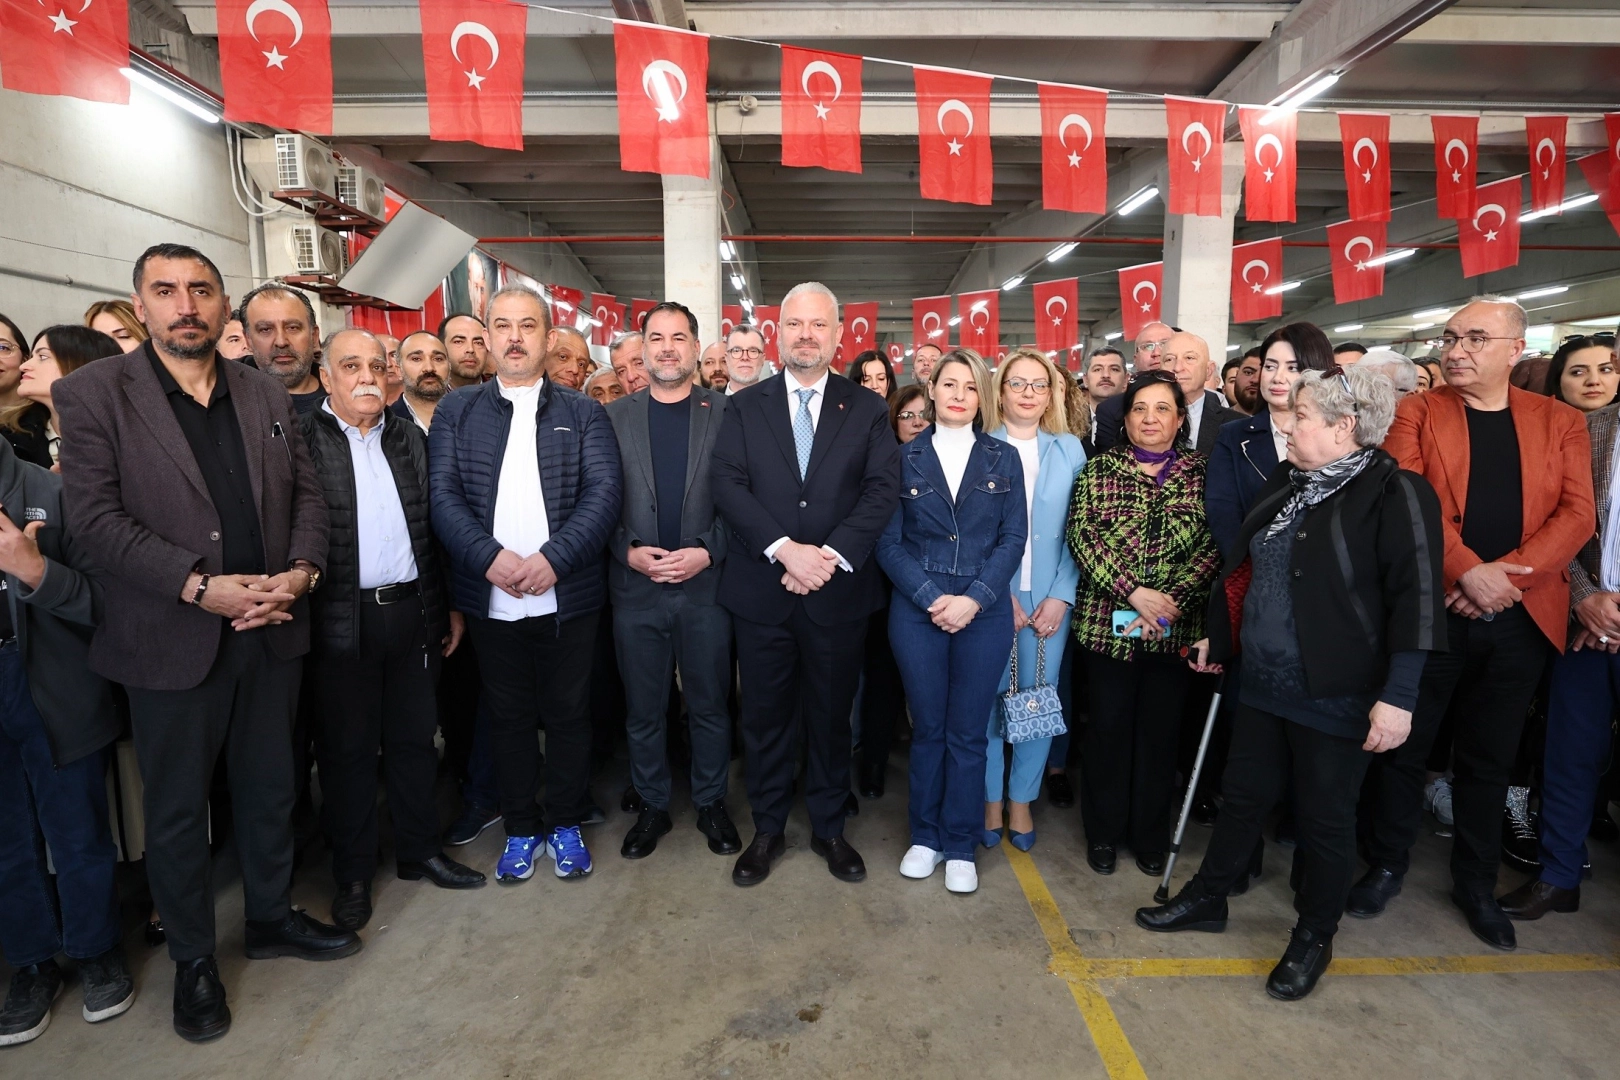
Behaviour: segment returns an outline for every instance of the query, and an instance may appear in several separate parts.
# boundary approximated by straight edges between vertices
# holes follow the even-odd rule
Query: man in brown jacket
[[[215,961],[214,897],[210,871],[208,785],[221,751],[227,758],[244,887],[247,957],[337,958],[359,951],[360,940],[291,909],[293,770],[291,731],[303,655],[309,650],[308,591],[318,586],[327,551],[327,517],[323,496],[281,383],[245,365],[223,361],[215,350],[230,310],[219,271],[203,253],[178,245],[160,245],[146,251],[135,264],[133,302],[152,338],[137,351],[89,365],[52,388],[61,419],[64,501],[70,524],[102,574],[106,608],[91,645],[91,667],[128,688],[135,745],[143,777],[149,880],[177,964],[173,1020],[177,1033],[196,1042],[225,1034],[231,1020]]]
[[[1424,767],[1441,719],[1449,707],[1455,709],[1453,897],[1477,937],[1500,949],[1516,947],[1515,930],[1493,895],[1500,857],[1502,808],[1526,713],[1550,651],[1564,649],[1569,609],[1568,564],[1595,530],[1595,512],[1588,432],[1580,412],[1558,401],[1509,386],[1513,361],[1524,350],[1525,312],[1512,300],[1484,296],[1466,305],[1447,322],[1442,338],[1446,386],[1404,399],[1383,446],[1403,468],[1424,475],[1441,499],[1449,649],[1429,654],[1409,738],[1400,748],[1380,756],[1369,776],[1371,819],[1367,840],[1371,868],[1350,894],[1347,911],[1362,918],[1377,915],[1400,890],[1421,820]]]

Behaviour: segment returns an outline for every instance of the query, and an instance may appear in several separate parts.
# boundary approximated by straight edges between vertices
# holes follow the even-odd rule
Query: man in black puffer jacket
[[[328,506],[330,525],[326,586],[312,597],[312,651],[308,668],[320,717],[316,752],[324,797],[324,828],[333,848],[333,923],[357,931],[371,916],[371,881],[377,865],[376,758],[380,747],[401,879],[427,878],[445,889],[482,886],[485,876],[448,859],[440,850],[434,788],[437,766],[433,737],[437,721],[435,691],[441,658],[455,649],[463,632],[461,616],[447,610],[445,574],[429,521],[426,443],[415,425],[384,417],[386,365],[383,343],[364,329],[333,333],[323,348],[320,376],[328,398],[300,422]]]

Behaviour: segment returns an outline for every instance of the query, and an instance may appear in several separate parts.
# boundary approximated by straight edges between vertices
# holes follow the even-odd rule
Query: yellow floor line
[[[1111,1080],[1146,1080],[1146,1075],[1111,1007],[1091,977],[1080,974],[1089,962],[1072,940],[1069,929],[1041,875],[1028,854],[1009,845],[1002,846],[1053,955],[1049,970],[1065,978]]]
[[[1620,956],[1593,954],[1495,954],[1489,955],[1386,957],[1338,957],[1329,966],[1327,974],[1345,976],[1535,973],[1563,973],[1620,970]],[[1081,959],[1062,972],[1075,981],[1138,977],[1205,977],[1266,976],[1277,959],[1201,958],[1161,958],[1157,959]]]

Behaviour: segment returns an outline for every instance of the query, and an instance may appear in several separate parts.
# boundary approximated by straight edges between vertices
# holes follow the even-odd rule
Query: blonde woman
[[[129,353],[140,347],[147,339],[149,335],[146,328],[137,317],[132,305],[126,300],[119,299],[94,302],[85,312],[83,325],[111,337],[123,353]]]

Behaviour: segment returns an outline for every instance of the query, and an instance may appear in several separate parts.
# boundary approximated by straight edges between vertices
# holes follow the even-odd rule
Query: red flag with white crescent
[[[596,323],[592,329],[592,344],[600,346],[608,346],[624,326],[624,308],[613,295],[593,293],[590,298],[591,314]]]
[[[775,362],[779,359],[778,346],[780,305],[772,306],[758,305],[754,311],[757,326],[763,339],[766,359]]]
[[[1163,261],[1119,269],[1118,275],[1124,336],[1128,339],[1136,338],[1142,327],[1151,322],[1160,321]]]
[[[1379,261],[1387,253],[1387,225],[1382,222],[1365,222],[1350,221],[1327,225],[1327,235],[1336,304],[1342,305],[1382,296],[1384,288],[1384,264]]]
[[[1033,291],[1036,347],[1043,352],[1062,352],[1073,348],[1078,342],[1078,284],[1077,277],[1034,283]]]
[[[949,323],[952,298],[948,295],[913,299],[913,346],[933,345],[944,351],[949,348]]]
[[[1615,168],[1616,164],[1620,164],[1620,113],[1604,114],[1604,121],[1606,134],[1607,160],[1610,167],[1610,182],[1608,190],[1611,203],[1616,209],[1620,209],[1620,168]]]
[[[1169,187],[1167,209],[1170,214],[1220,216],[1222,212],[1222,167],[1226,102],[1166,96],[1165,104],[1168,129]]]
[[[710,130],[707,103],[708,35],[640,23],[614,21],[614,39],[621,166],[623,170],[708,178],[710,174]]]
[[[130,66],[129,20],[126,0],[53,0],[48,7],[44,0],[0,0],[0,84],[8,89],[35,94],[68,96],[93,101],[128,104],[131,84],[120,72]]]
[[[1390,217],[1391,197],[1390,142],[1390,116],[1385,114],[1342,112],[1339,116],[1350,217],[1358,221],[1388,221]]]
[[[721,313],[720,336],[717,340],[723,342],[732,330],[742,322],[742,309],[740,305],[722,305]]]
[[[862,173],[860,130],[862,99],[862,57],[782,45],[781,50],[781,108],[782,162],[784,166],[805,167],[815,166],[846,173]]]
[[[957,311],[961,318],[958,328],[958,337],[961,347],[974,349],[982,357],[989,358],[994,356],[999,345],[999,289],[987,290],[957,294]]]
[[[1283,249],[1281,237],[1275,237],[1255,242],[1233,246],[1232,253],[1231,300],[1234,323],[1245,323],[1277,318],[1282,314],[1282,293],[1276,289],[1283,283]]]
[[[1297,167],[1297,111],[1244,106],[1239,108],[1239,117],[1245,148],[1245,183],[1244,214],[1247,221],[1292,222],[1296,220],[1295,198]]]
[[[1512,177],[1478,188],[1476,209],[1470,219],[1458,223],[1458,231],[1463,277],[1474,277],[1515,266],[1519,262],[1520,214],[1523,201],[1521,177]]]
[[[582,291],[568,287],[548,284],[547,289],[551,297],[551,317],[554,326],[574,326],[585,297]]]
[[[224,119],[325,134],[333,131],[333,86],[330,19],[326,0],[217,0],[216,9],[221,78],[224,92]]]
[[[1472,216],[1477,184],[1478,116],[1434,115],[1431,119],[1435,147],[1437,211],[1442,218],[1460,220]]]
[[[923,198],[983,205],[992,202],[993,176],[989,121],[991,77],[919,66],[914,69],[919,134],[920,190]]]
[[[639,298],[632,298],[630,306],[630,330],[639,333],[643,330],[643,321],[647,313],[657,306],[658,301]]]
[[[1526,132],[1530,159],[1531,205],[1535,211],[1551,209],[1560,205],[1564,200],[1567,159],[1565,150],[1568,116],[1526,116]]]
[[[879,305],[877,302],[843,304],[843,335],[841,341],[847,358],[851,360],[861,352],[875,348]]]
[[[504,0],[419,0],[428,107],[430,138],[443,141],[467,141],[494,148],[523,150],[522,109],[527,7]]]
[[[1042,136],[1042,204],[1046,209],[1082,213],[1105,213],[1107,209],[1107,164],[1105,138],[1107,91],[1041,82],[1038,86]]]

